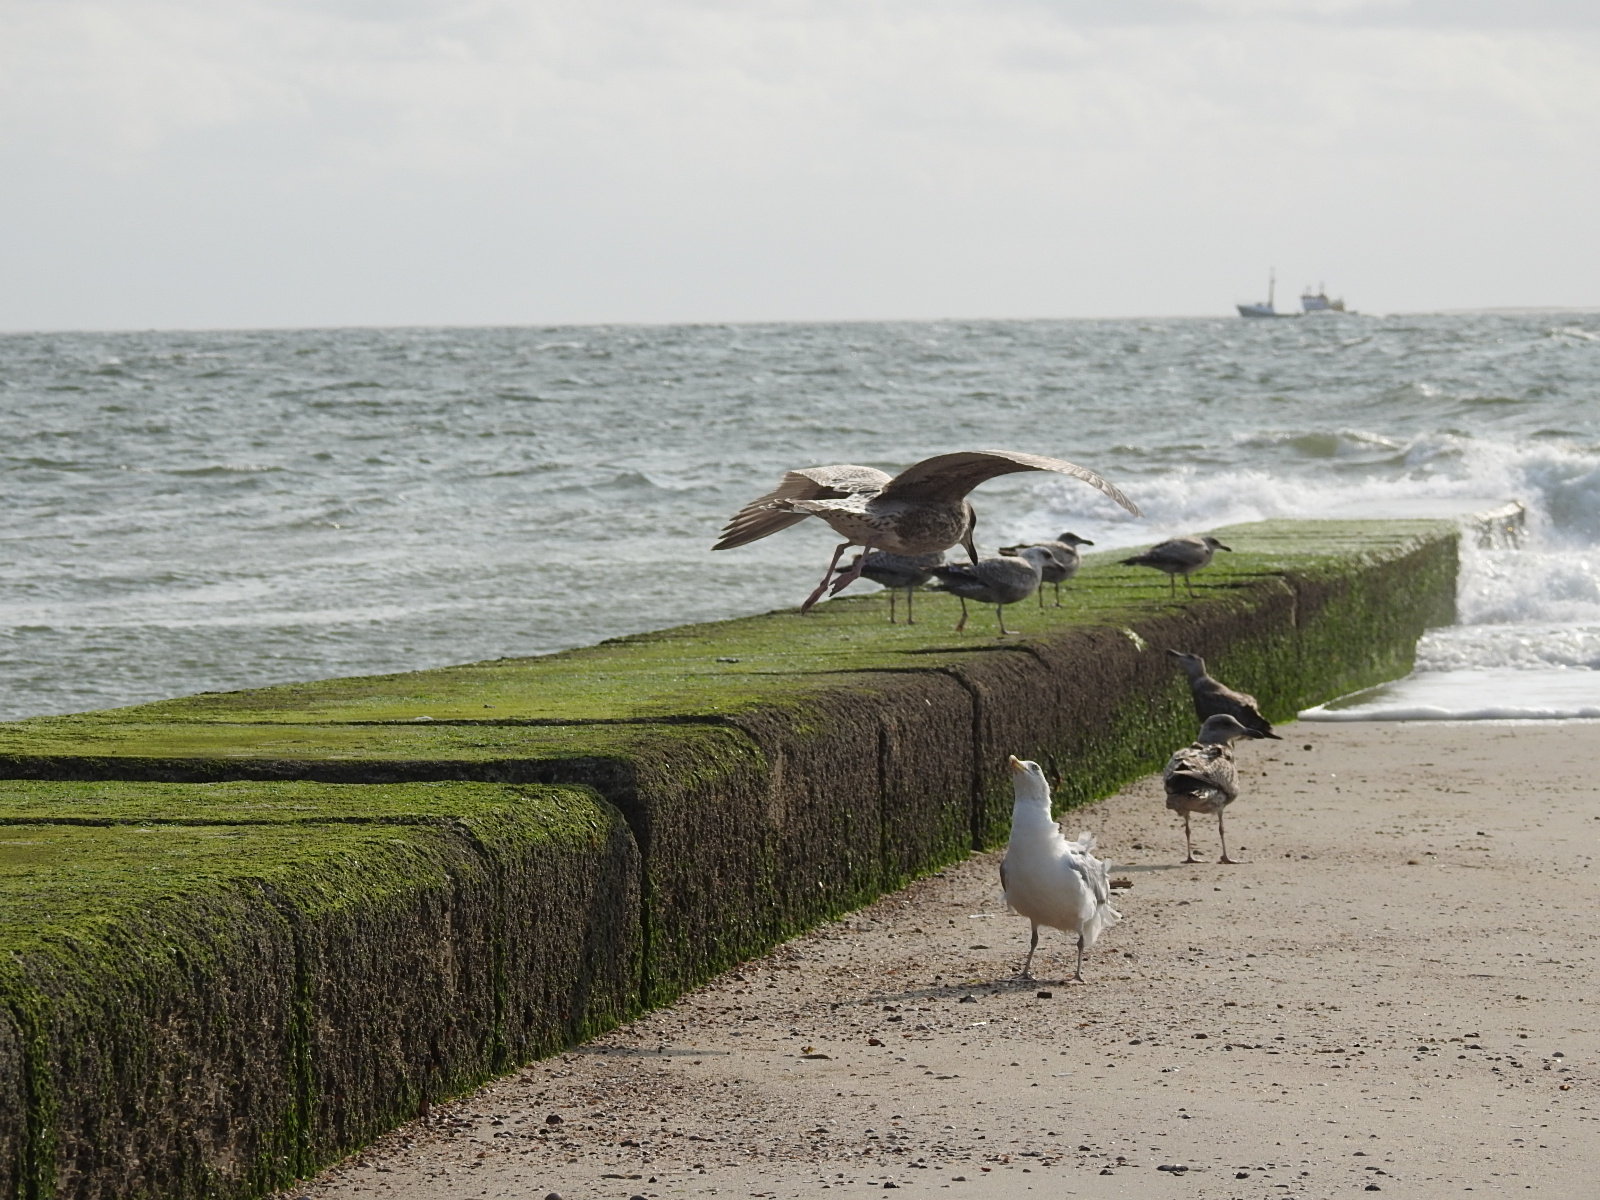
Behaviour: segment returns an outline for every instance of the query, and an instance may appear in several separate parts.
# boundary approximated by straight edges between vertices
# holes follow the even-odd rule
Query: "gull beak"
[[[1014,772],[1024,772],[1026,769],[1023,764],[1022,760],[1020,760],[1014,755],[1009,755],[1008,760],[1009,768]]]
[[[1232,548],[1222,544],[1220,542],[1216,544],[1216,548],[1225,551],[1232,552]]]

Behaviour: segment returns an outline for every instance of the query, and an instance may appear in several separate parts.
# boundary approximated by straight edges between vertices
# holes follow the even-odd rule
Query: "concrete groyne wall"
[[[0,724],[0,1195],[27,1197],[246,1197],[286,1185],[473,1084],[629,1019],[794,933],[1005,837],[1010,812],[1006,754],[1041,760],[1065,805],[1096,798],[1159,766],[1195,729],[1186,689],[1162,650],[1201,652],[1219,676],[1256,693],[1274,718],[1407,672],[1422,630],[1453,621],[1459,526],[1451,521],[1265,522],[1217,531],[1234,550],[1172,602],[1163,577],[1092,558],[1059,608],[1011,610],[1024,635],[999,641],[981,612],[955,637],[953,599],[920,603],[918,626],[888,625],[882,596],[620,639],[559,655],[190,697],[120,710]]]

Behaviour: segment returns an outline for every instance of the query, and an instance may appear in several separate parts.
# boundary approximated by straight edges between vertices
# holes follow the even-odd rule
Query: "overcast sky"
[[[1366,311],[1600,304],[1600,2],[1592,0],[69,0],[0,0],[0,329],[44,329],[1219,314],[1262,295],[1274,264],[1283,298],[1318,280]]]

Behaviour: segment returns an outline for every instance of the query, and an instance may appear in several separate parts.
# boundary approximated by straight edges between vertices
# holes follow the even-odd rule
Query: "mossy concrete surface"
[[[630,833],[616,810],[585,789],[450,783],[383,787],[251,782],[204,785],[8,782],[0,789],[0,1087],[21,1097],[0,1115],[5,1194],[28,1197],[245,1197],[283,1186],[440,1100],[502,1071],[611,1027],[637,1009],[640,862]]]
[[[271,1058],[280,1039],[293,1046],[296,1114],[285,1126],[266,1090],[251,1090],[253,1143],[229,1151],[241,1195],[272,1174],[272,1163],[316,1164],[414,1110],[433,1078],[443,1090],[571,1040],[638,1005],[657,1005],[792,933],[1005,836],[1011,800],[1003,763],[1011,752],[1045,763],[1064,807],[1110,793],[1194,736],[1188,691],[1163,650],[1201,652],[1219,676],[1258,695],[1273,718],[1409,671],[1417,637],[1453,620],[1458,529],[1449,521],[1267,522],[1216,531],[1234,549],[1171,600],[1165,577],[1096,555],[1064,590],[1064,607],[1014,606],[1007,621],[1023,634],[1001,640],[981,607],[958,637],[954,599],[927,596],[916,626],[888,625],[882,595],[633,637],[560,654],[393,675],[257,689],[0,726],[0,776],[10,777],[0,821],[109,838],[120,848],[100,902],[157,935],[169,918],[139,899],[161,874],[126,853],[159,843],[129,825],[145,821],[177,842],[225,825],[242,874],[211,885],[196,945],[255,937],[237,980],[213,994],[270,997],[274,962],[292,961],[296,980],[353,972],[349,993],[297,985],[287,1034],[251,1017],[249,1054]],[[564,944],[591,948],[594,1002],[561,1009],[572,990],[543,962],[512,963],[522,942],[508,933],[488,958],[450,951],[453,974],[463,995],[497,997],[489,1009],[437,1005],[375,1020],[367,1007],[415,979],[445,980],[447,967],[430,959],[491,918],[508,931],[524,904],[541,915],[551,887],[575,926]],[[573,786],[609,814],[606,865],[570,881],[554,859],[530,873],[532,809],[443,817],[420,798]],[[51,988],[67,967],[17,976],[18,996],[115,995],[118,978],[145,978],[93,942],[94,952],[17,959],[103,972]],[[56,1112],[31,1063],[44,1062],[44,999],[10,1005],[31,1111]],[[70,1151],[40,1139],[64,1117],[38,1118],[16,1169],[43,1196],[49,1179],[77,1178]],[[221,1161],[171,1133],[171,1153],[139,1150],[139,1162],[183,1162],[184,1184],[148,1194],[205,1195],[195,1164]],[[329,893],[339,852],[363,864],[354,908]],[[289,861],[273,839],[303,846],[311,866],[268,878],[267,864]],[[177,981],[142,993],[149,1013],[181,1010]],[[199,1020],[195,1054],[245,1055],[244,1042],[203,1042]],[[635,924],[605,944],[605,920],[637,903]],[[323,1058],[349,1063],[336,1086],[322,1083]],[[225,975],[234,954],[221,948],[203,960]],[[636,846],[637,875],[612,885]],[[152,1082],[123,1082],[111,1091],[136,1097]],[[383,1040],[389,1026],[408,1030],[405,1048]],[[112,807],[150,805],[113,822]],[[191,862],[231,862],[221,849]],[[112,876],[129,882],[121,909]]]

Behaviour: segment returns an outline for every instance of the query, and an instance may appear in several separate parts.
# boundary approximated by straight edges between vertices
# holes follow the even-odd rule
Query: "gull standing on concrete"
[[[1268,735],[1246,727],[1230,715],[1220,714],[1206,718],[1195,742],[1173,754],[1164,771],[1166,807],[1183,814],[1187,854],[1185,863],[1201,862],[1194,855],[1190,825],[1191,813],[1216,813],[1222,850],[1221,863],[1234,864],[1227,851],[1222,810],[1238,797],[1238,782],[1232,745],[1238,738],[1261,738]]]
[[[1082,980],[1083,953],[1092,948],[1101,933],[1122,918],[1111,906],[1107,864],[1092,856],[1096,838],[1084,830],[1075,842],[1067,840],[1052,815],[1050,790],[1039,764],[1009,756],[1015,798],[1011,833],[1000,871],[1005,901],[1012,909],[1032,923],[1030,946],[1020,977],[1030,978],[1031,961],[1038,944],[1041,924],[1077,937],[1077,960],[1073,979]]]
[[[1167,654],[1176,660],[1188,676],[1197,717],[1203,722],[1213,715],[1223,714],[1231,716],[1249,729],[1255,730],[1261,737],[1282,740],[1273,730],[1271,723],[1262,715],[1256,697],[1228,687],[1207,673],[1205,662],[1201,656],[1168,649]]]
[[[1180,537],[1163,542],[1138,555],[1122,560],[1123,565],[1146,566],[1168,573],[1172,597],[1175,598],[1175,579],[1180,574],[1184,577],[1190,597],[1195,596],[1190,576],[1210,564],[1216,550],[1232,550],[1210,535],[1197,537]]]
[[[1070,532],[1063,532],[1056,541],[1033,543],[1051,551],[1053,561],[1044,565],[1038,591],[1039,607],[1043,609],[1042,588],[1045,583],[1053,584],[1055,593],[1055,607],[1061,607],[1060,584],[1074,577],[1082,563],[1078,546],[1095,544],[1091,540],[1081,538]],[[1000,547],[1000,555],[1014,556],[1023,546]]]
[[[1003,606],[1023,600],[1040,586],[1044,564],[1055,561],[1050,551],[1041,546],[1022,547],[1014,557],[985,558],[970,564],[952,564],[933,568],[933,572],[942,582],[933,589],[953,593],[961,599],[962,615],[954,632],[963,631],[968,617],[966,603],[968,599],[995,606],[1001,637],[1009,634],[1003,623]]]
[[[819,517],[847,540],[837,547],[820,584],[800,607],[804,613],[831,588],[835,595],[860,576],[860,565],[834,579],[834,569],[844,551],[853,545],[905,555],[930,554],[961,544],[975,564],[979,559],[971,538],[977,517],[966,497],[977,485],[1002,475],[1026,471],[1045,471],[1073,476],[1090,484],[1137,516],[1141,512],[1121,491],[1092,471],[1060,459],[1003,450],[953,452],[922,460],[893,477],[873,468],[855,465],[835,465],[788,471],[775,490],[747,504],[728,522],[713,550],[731,549],[770,535],[813,515]]]
[[[896,593],[903,588],[907,593],[907,624],[914,624],[912,601],[915,589],[924,585],[933,578],[933,569],[944,564],[943,552],[912,556],[877,551],[857,556],[847,568],[839,568],[842,574],[859,567],[860,575],[888,590],[890,602],[889,622],[896,623]]]

